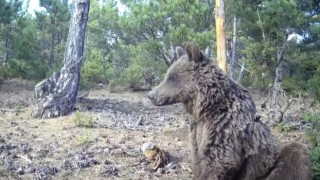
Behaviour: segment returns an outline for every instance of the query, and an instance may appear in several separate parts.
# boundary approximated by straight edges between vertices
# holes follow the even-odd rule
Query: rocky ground
[[[188,155],[189,151],[189,145],[187,137],[188,118],[182,105],[175,105],[163,107],[154,107],[148,100],[144,92],[138,93],[127,92],[119,93],[110,93],[106,87],[102,86],[90,91],[87,97],[80,99],[76,105],[76,112],[64,117],[49,119],[32,119],[30,115],[33,96],[33,86],[26,82],[19,80],[12,80],[0,85],[0,179],[167,179],[191,179],[192,173],[189,166],[190,159]],[[141,145],[147,142],[152,142],[169,154],[169,159],[165,167],[154,171],[141,151]],[[281,133],[275,130],[274,133],[280,141],[297,140],[305,142],[304,132],[300,130]],[[92,119],[92,127],[78,127],[75,122],[80,118],[87,118]],[[257,105],[263,101],[264,97],[261,93],[253,92]],[[292,115],[297,111],[293,110]]]

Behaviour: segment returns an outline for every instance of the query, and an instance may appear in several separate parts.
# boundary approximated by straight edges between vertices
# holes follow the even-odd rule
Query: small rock
[[[90,167],[91,164],[90,161],[84,160],[80,160],[76,162],[77,169],[78,168],[85,168]]]
[[[168,163],[166,166],[165,164],[164,171],[169,171],[169,172],[177,168],[177,164],[176,164],[172,162]]]
[[[18,123],[14,122],[9,123],[14,126],[18,126]]]
[[[16,172],[18,175],[23,175],[25,173],[23,169],[20,167],[19,167]]]
[[[106,165],[112,164],[112,162],[108,160],[105,160],[104,163]]]
[[[155,148],[155,144],[151,142],[148,142],[144,143],[141,147],[141,151],[144,152],[147,150],[151,150]]]
[[[105,139],[108,137],[106,134],[102,134],[101,137]]]
[[[34,168],[36,167],[34,167],[30,165],[30,166],[25,169],[25,173],[34,173],[36,169]]]
[[[15,149],[17,146],[10,143],[11,144],[0,144],[0,149],[11,150],[11,149]]]
[[[104,154],[110,154],[110,148],[105,148],[103,151]]]
[[[22,142],[20,143],[20,147],[24,153],[27,153],[31,151],[31,149],[28,143],[24,143]]]
[[[175,141],[177,142],[181,140],[177,137],[175,137]]]
[[[69,160],[65,160],[64,159],[62,168],[65,170],[72,169],[72,165]]]
[[[0,135],[0,143],[5,143],[5,141]]]
[[[33,134],[31,135],[33,139],[34,137],[34,139],[37,138],[37,135]]]
[[[46,157],[49,152],[49,150],[47,149],[41,149],[39,148],[36,152],[36,156],[34,156],[38,159]]]
[[[94,159],[91,160],[91,161],[93,165],[97,165],[101,164],[98,160]]]
[[[101,173],[105,176],[118,176],[118,168],[114,166],[110,165],[108,166],[106,166],[103,173]]]
[[[36,179],[48,179],[50,175],[56,175],[54,174],[58,173],[58,168],[55,167],[50,165],[46,165],[48,166],[38,167],[37,167],[35,171],[35,175]]]
[[[155,174],[155,175],[160,176],[163,174],[163,168],[158,168]]]
[[[125,144],[125,142],[124,138],[122,138],[119,143],[120,144]]]
[[[138,156],[140,154],[140,150],[138,149],[133,149],[129,150],[126,150],[126,154],[130,156]]]

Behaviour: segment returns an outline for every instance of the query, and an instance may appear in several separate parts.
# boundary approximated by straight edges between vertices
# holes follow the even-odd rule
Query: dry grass
[[[24,106],[13,106],[4,108],[13,110],[8,112],[0,112],[0,138],[11,134],[9,142],[20,146],[21,143],[28,143],[32,150],[28,153],[32,157],[31,162],[38,164],[49,162],[58,167],[59,171],[53,179],[161,179],[167,180],[174,179],[191,179],[191,174],[189,164],[190,160],[188,155],[189,151],[188,134],[187,125],[182,117],[177,118],[179,126],[164,125],[160,130],[152,131],[148,130],[144,131],[132,130],[124,129],[120,127],[110,128],[104,127],[97,125],[96,119],[106,123],[112,122],[112,120],[105,117],[103,112],[84,112],[74,113],[64,117],[49,119],[31,119],[31,108]],[[148,170],[148,166],[144,166],[142,153],[135,153],[143,143],[152,141],[170,154],[173,162],[178,163],[178,168],[175,173],[164,174],[159,176],[154,172]],[[148,102],[144,93],[134,93],[126,92],[119,94],[113,94],[106,90],[94,90],[89,92],[89,98],[97,99],[101,99],[106,97],[120,101],[125,100],[132,102],[138,102],[147,106]],[[61,167],[65,160],[70,160],[70,155],[85,153],[91,152],[95,153],[94,158],[98,160],[100,164],[94,165],[87,168],[78,168],[71,170],[63,170]],[[32,97],[32,91],[23,89],[21,86],[15,87],[7,87],[3,86],[0,90],[1,94],[0,101],[14,101],[18,102],[27,97]],[[281,141],[297,140],[305,143],[305,137],[304,132],[293,131],[287,132],[272,131]],[[15,179],[15,172],[7,171],[3,165],[0,165],[0,180],[4,176],[8,179]],[[107,177],[104,175],[109,165],[118,169],[118,176],[111,175]],[[35,174],[27,173],[19,177],[23,179],[33,179]],[[27,164],[26,159],[22,158],[17,158],[14,163]],[[36,158],[41,150],[50,150],[40,158]],[[18,152],[19,157],[27,157],[26,153]],[[261,95],[259,94],[254,96],[256,100],[262,100]],[[98,152],[102,150],[107,152]]]

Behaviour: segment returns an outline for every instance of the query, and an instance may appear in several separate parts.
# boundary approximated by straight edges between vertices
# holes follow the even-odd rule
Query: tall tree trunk
[[[215,14],[216,26],[216,34],[217,52],[217,59],[218,65],[226,74],[227,72],[227,67],[226,48],[226,44],[225,33],[224,28],[225,30],[225,23],[224,25],[225,19],[225,13],[224,0],[216,0],[216,10]]]
[[[236,43],[237,37],[236,30],[237,22],[236,15],[234,15],[233,26],[233,33],[232,48],[232,55],[230,65],[230,76],[233,80],[234,78],[233,76],[234,72],[234,65],[236,61]]]
[[[50,54],[49,65],[51,68],[54,63],[54,50],[55,42],[54,41],[55,37],[55,33],[53,29],[52,27],[51,34],[51,41]]]
[[[9,54],[9,38],[7,37],[6,36],[4,50],[4,54],[3,67],[6,66],[7,62],[8,62]]]
[[[10,37],[11,31],[11,27],[10,23],[7,27],[6,25],[6,34],[4,48],[4,54],[3,67],[6,66],[7,63],[9,58],[10,46]]]
[[[84,44],[85,34],[89,12],[89,8],[90,0],[75,0],[73,8],[71,13],[71,17],[68,38],[65,51],[64,58],[64,64],[60,72],[55,73],[49,78],[38,83],[35,88],[35,102],[33,107],[32,116],[35,118],[51,118],[65,115],[73,111],[76,100],[78,90],[78,86],[80,78],[80,70],[82,63]]]

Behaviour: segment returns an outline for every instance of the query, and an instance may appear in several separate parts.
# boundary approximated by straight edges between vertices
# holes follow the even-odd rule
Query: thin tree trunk
[[[4,56],[3,67],[6,66],[7,62],[8,62],[9,54],[9,40],[8,36],[5,40],[4,52]]]
[[[40,82],[35,88],[35,102],[33,107],[32,116],[35,118],[51,118],[65,115],[73,111],[76,100],[78,90],[78,86],[80,79],[80,69],[82,64],[84,45],[85,34],[87,23],[89,11],[89,0],[75,0],[72,12],[70,23],[68,38],[65,51],[64,58],[64,64],[60,72],[55,73],[49,78]]]
[[[225,13],[224,0],[216,0],[216,10],[215,14],[216,26],[216,34],[217,52],[217,59],[218,65],[226,74],[227,72],[227,64],[226,51],[226,47],[225,30],[224,32],[225,26],[224,22],[225,20]]]
[[[237,82],[241,83],[242,80],[244,76],[245,67],[245,63],[242,59],[241,67],[237,81]]]
[[[55,33],[52,27],[51,34],[51,44],[50,44],[51,46],[50,53],[49,66],[52,67],[52,64],[53,66],[55,60],[54,59],[54,49],[55,43],[54,41],[55,37]]]
[[[284,52],[286,45],[286,41],[285,41],[282,47],[278,47],[277,50],[277,61],[278,65],[276,69],[276,75],[274,80],[272,97],[271,100],[271,111],[270,113],[272,120],[273,125],[283,122],[282,121],[284,113],[282,110],[282,108],[279,101],[281,94],[281,85],[283,78],[283,60]]]
[[[6,28],[6,34],[7,34],[5,38],[4,50],[4,54],[3,67],[6,66],[7,63],[9,58],[10,44],[10,38],[9,40],[11,31],[10,23]]]
[[[236,30],[237,22],[236,15],[234,15],[233,26],[233,34],[232,49],[232,55],[230,65],[230,75],[231,79],[234,79],[233,75],[234,73],[234,65],[236,61],[236,43],[237,37]]]

